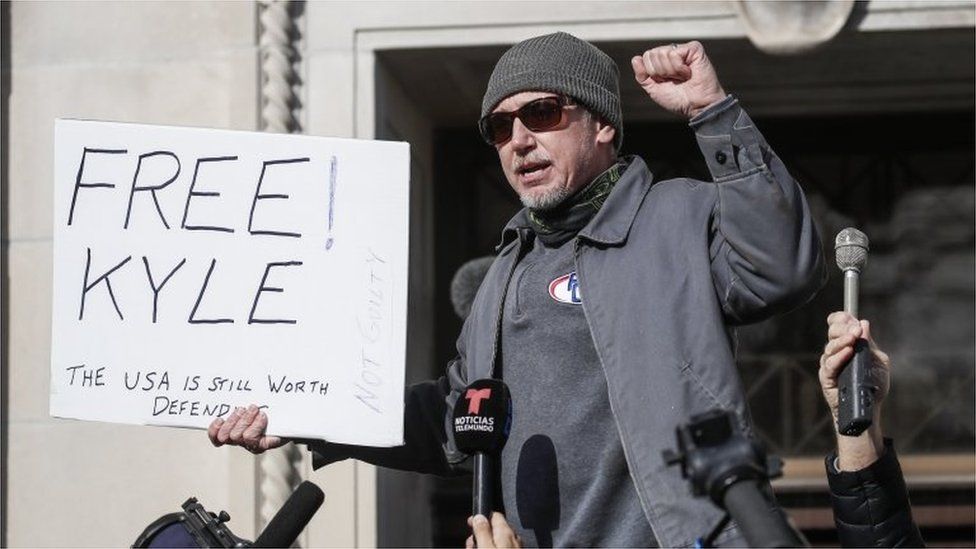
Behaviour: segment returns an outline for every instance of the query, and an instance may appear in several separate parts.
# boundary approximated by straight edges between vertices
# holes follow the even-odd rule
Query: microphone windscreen
[[[494,379],[482,379],[472,383],[463,390],[454,407],[453,420],[453,429],[455,441],[459,450],[469,454],[480,452],[493,454],[501,450],[507,438],[510,429],[512,408],[510,392],[504,382]]]
[[[522,526],[535,532],[540,547],[551,547],[551,532],[560,527],[560,500],[557,455],[552,439],[546,435],[536,434],[527,439],[520,450],[516,473],[516,507]],[[548,544],[541,540],[547,536],[550,540]]]
[[[290,547],[317,511],[324,501],[324,494],[318,486],[308,481],[304,481],[296,489],[272,519],[264,530],[252,545],[260,548],[275,547]]]
[[[470,260],[458,268],[452,279],[450,290],[450,299],[456,313],[463,321],[468,316],[475,296],[490,267],[494,260],[495,256],[487,256]]]
[[[869,241],[867,235],[858,229],[852,228],[845,228],[836,235],[835,242],[835,256],[838,267],[843,271],[852,270],[860,271],[864,266],[866,262],[869,249]]]

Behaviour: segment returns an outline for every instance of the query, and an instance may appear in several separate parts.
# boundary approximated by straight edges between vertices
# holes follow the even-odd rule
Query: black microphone
[[[264,530],[254,542],[253,547],[290,547],[323,503],[324,499],[324,493],[318,486],[311,482],[303,481],[275,515]]]
[[[491,514],[494,509],[493,496],[493,464],[507,439],[511,425],[512,404],[509,390],[503,381],[492,379],[482,379],[472,383],[462,392],[455,405],[453,413],[453,429],[455,441],[458,449],[474,457],[473,494],[472,506],[474,515],[480,514],[490,519]]]
[[[838,382],[839,399],[837,428],[839,433],[848,436],[858,436],[873,423],[873,400],[877,387],[872,381],[870,349],[866,339],[860,338],[854,344],[854,355],[841,372]],[[868,237],[862,232],[853,228],[845,228],[837,235],[835,241],[836,262],[844,274],[844,311],[858,319],[859,274],[866,263],[869,246]]]
[[[743,536],[751,547],[768,547],[772,548],[805,547],[810,545],[792,526],[784,514],[757,479],[743,479],[729,485],[723,494],[722,501],[723,506],[739,526]]]
[[[557,457],[554,445],[550,437],[540,434],[534,434],[521,445],[516,473],[516,504],[519,520],[523,528],[534,532],[538,546],[542,548],[553,548],[552,533],[560,527],[560,499]]]

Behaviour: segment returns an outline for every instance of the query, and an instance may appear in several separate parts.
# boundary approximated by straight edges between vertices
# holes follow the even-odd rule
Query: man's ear
[[[598,121],[596,140],[598,144],[612,144],[616,134],[616,129],[604,120],[601,117]]]

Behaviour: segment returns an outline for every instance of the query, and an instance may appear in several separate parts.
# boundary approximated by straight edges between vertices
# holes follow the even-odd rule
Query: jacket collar
[[[609,245],[621,244],[625,241],[644,197],[653,184],[653,175],[639,156],[633,156],[629,166],[615,186],[600,210],[580,232],[578,237],[598,243]],[[527,208],[523,208],[511,218],[502,231],[502,236],[495,252],[499,252],[517,238],[521,229],[530,228]]]

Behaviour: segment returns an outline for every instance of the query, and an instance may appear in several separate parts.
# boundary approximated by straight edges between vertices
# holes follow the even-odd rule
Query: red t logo
[[[465,396],[469,400],[468,413],[471,414],[480,414],[480,405],[482,400],[490,398],[491,392],[490,387],[478,390],[474,389],[468,389]]]

